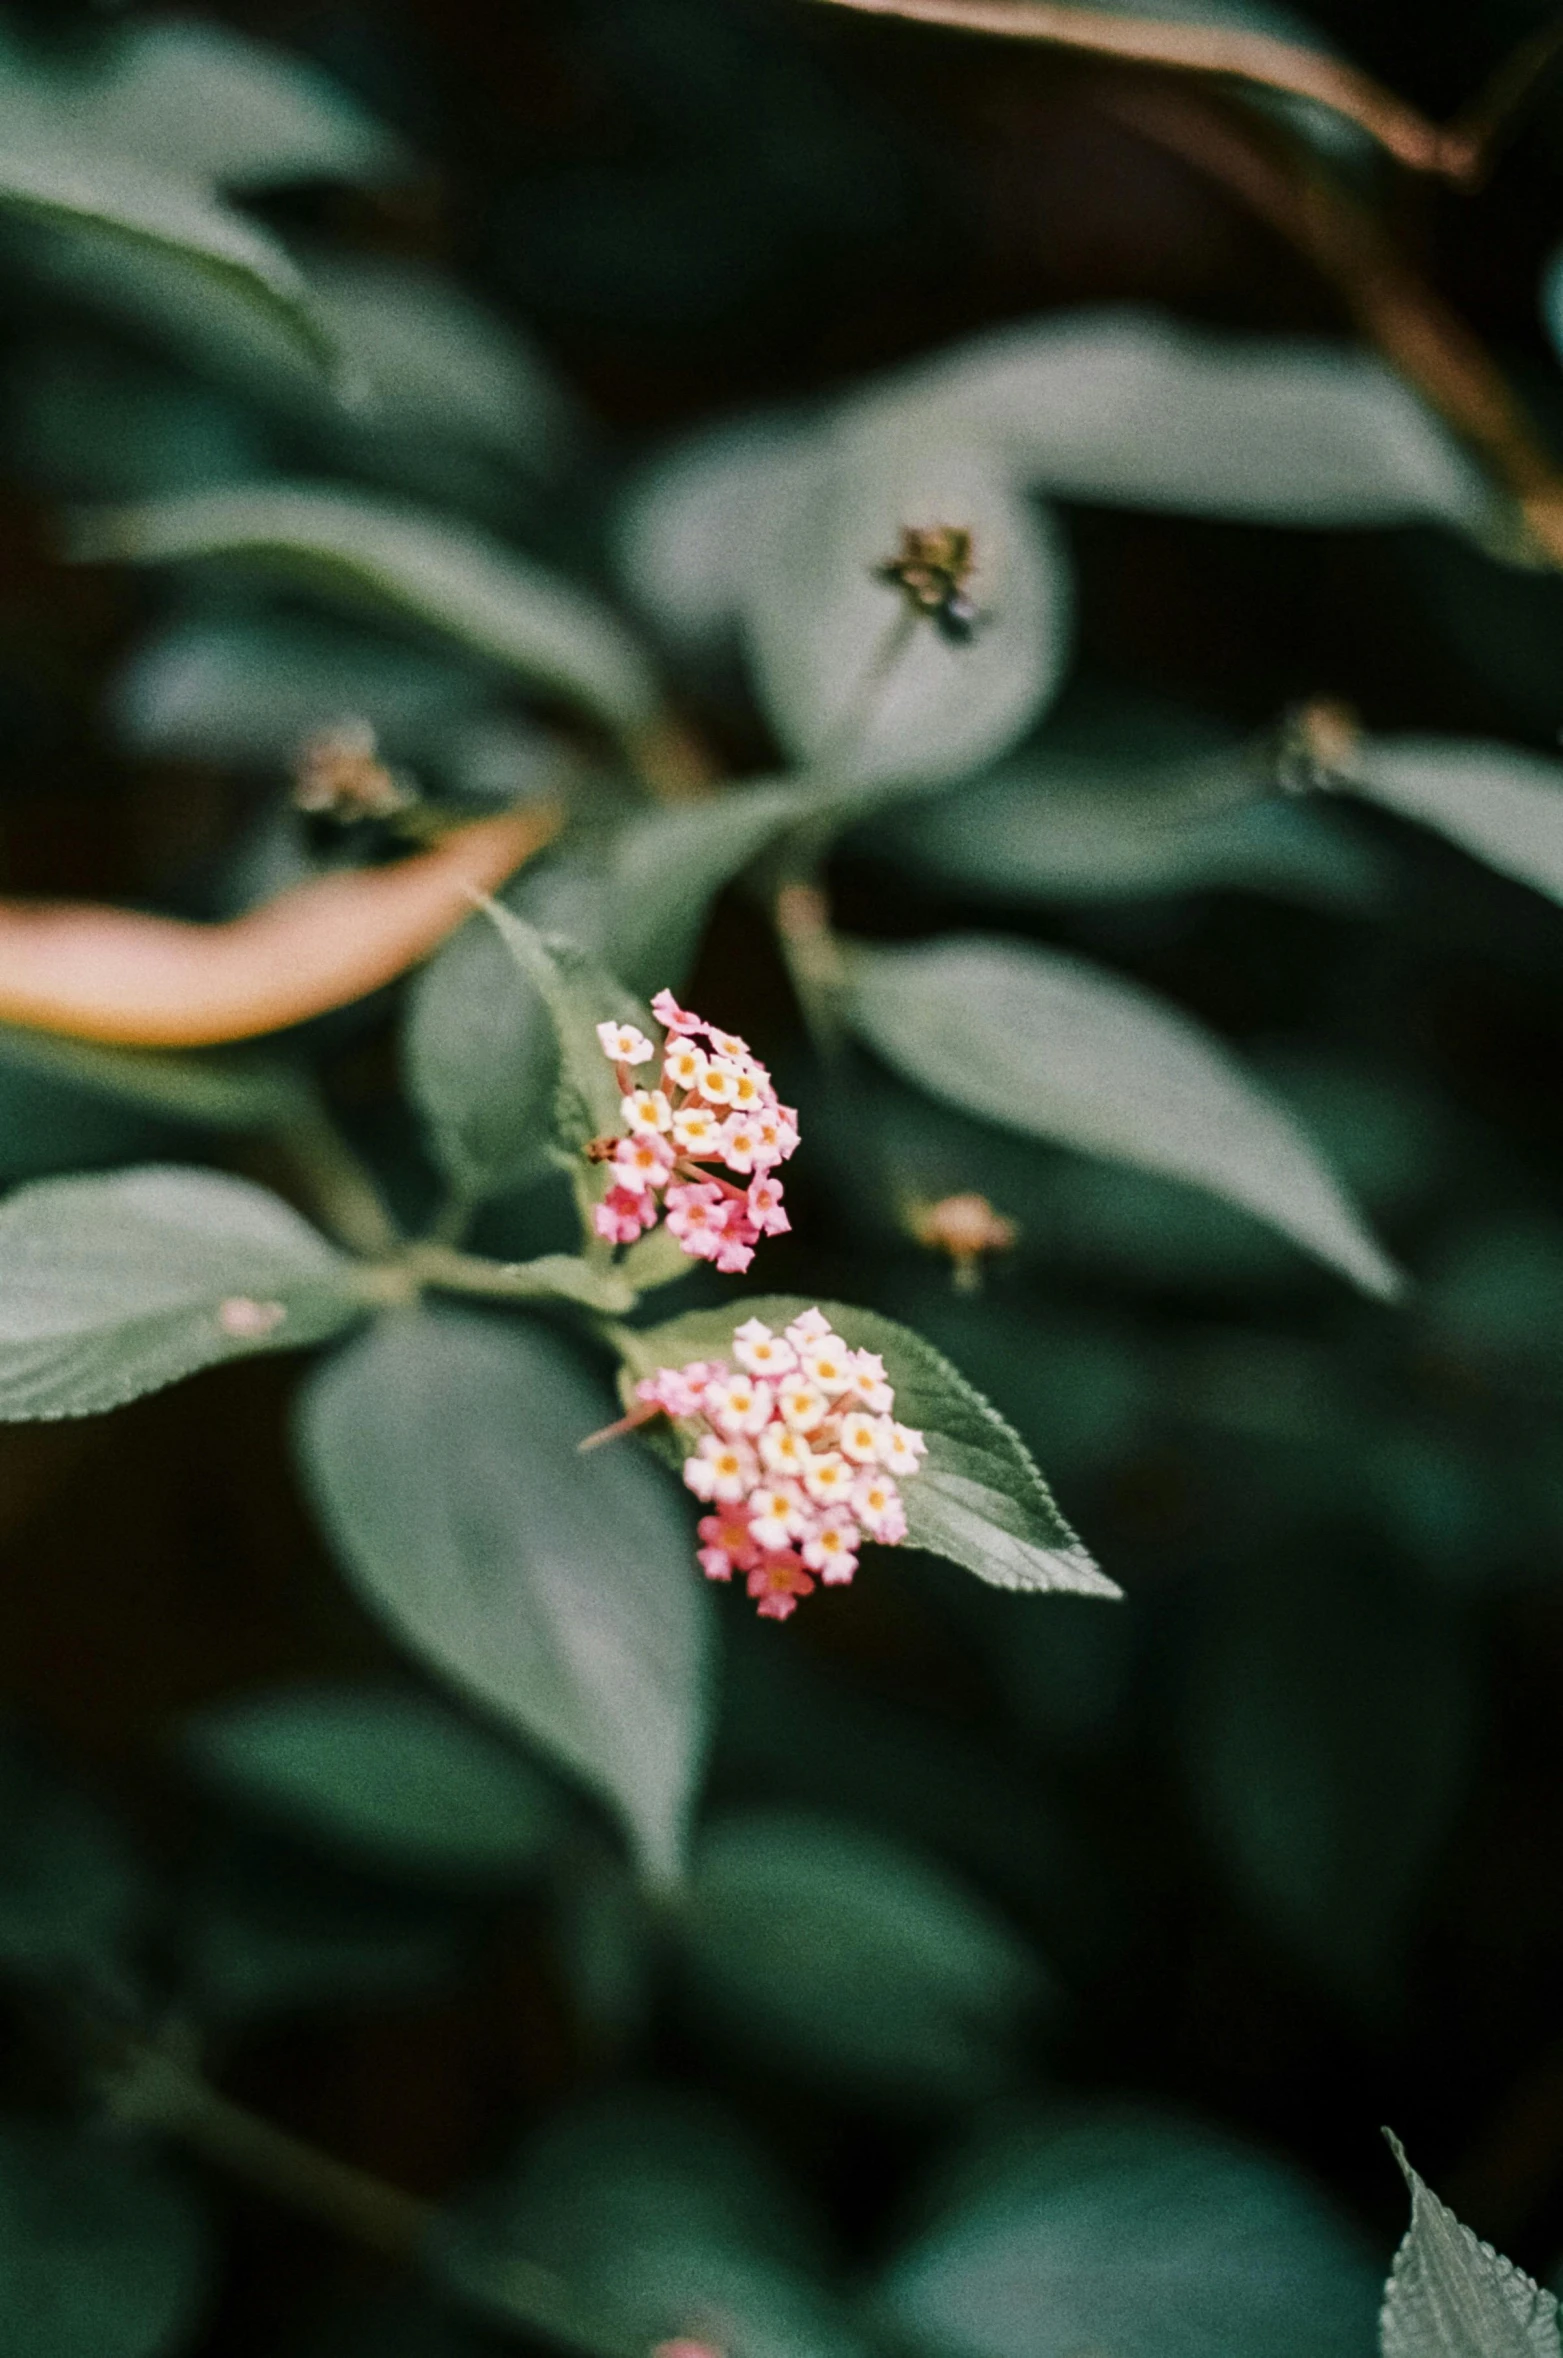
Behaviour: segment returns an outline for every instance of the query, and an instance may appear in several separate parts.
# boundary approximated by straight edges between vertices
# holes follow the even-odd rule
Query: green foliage
[[[1105,2111],[1061,2116],[976,2153],[933,2218],[889,2269],[880,2294],[892,2325],[926,2349],[977,2358],[1065,2358],[1098,2347],[1118,2358],[1226,2358],[1239,2351],[1265,2351],[1272,2358],[1334,2358],[1370,2347],[1379,2276],[1354,2236],[1309,2183],[1289,2167],[1214,2133],[1156,2114]]]
[[[995,2092],[1005,2084],[1019,2020],[1040,1993],[1040,1970],[1010,1930],[931,1863],[878,1833],[826,1818],[776,1811],[727,1818],[707,1833],[699,1848],[682,1934],[697,2016],[715,2020],[731,2039],[778,2055],[828,2082],[866,2087],[910,2101],[962,2099]]]
[[[117,1996],[123,1990],[149,1905],[145,1878],[120,1830],[109,1816],[51,1771],[17,1735],[9,1734],[0,1755],[0,1971],[43,1984],[61,1980]]]
[[[479,2193],[445,2222],[435,2246],[438,2273],[466,2299],[497,2316],[532,2326],[546,2315],[541,2295],[550,2283],[588,2300],[601,2322],[601,2338],[587,2344],[607,2357],[671,2336],[720,2337],[729,2358],[858,2358],[868,2345],[845,2307],[823,2284],[816,2243],[787,2185],[731,2120],[665,2093],[639,2090],[566,2115],[526,2146],[511,2174]],[[579,2325],[562,2338],[580,2347]]]
[[[300,1430],[305,1468],[329,1534],[358,1590],[427,1663],[514,1726],[608,1801],[624,1821],[646,1873],[656,1881],[676,1878],[703,1741],[707,1637],[706,1602],[691,1571],[689,1525],[667,1481],[638,1451],[602,1450],[582,1459],[576,1445],[612,1414],[608,1395],[572,1353],[538,1324],[502,1325],[472,1314],[423,1312],[392,1317],[316,1376],[306,1396]]]
[[[445,1175],[464,1198],[475,1201],[517,1186],[547,1167],[560,1059],[546,1000],[493,924],[476,915],[455,932],[418,976],[411,995],[402,1044],[409,1092],[427,1124],[431,1147]]]
[[[249,1699],[202,1714],[183,1731],[182,1752],[201,1781],[267,1820],[362,1863],[438,1879],[502,1885],[523,1879],[539,1864],[560,1829],[558,1803],[528,1764],[482,1730],[416,1693],[361,1687],[306,1687]]]
[[[1412,2169],[1398,2140],[1390,2135],[1390,2144],[1412,2194],[1412,2218],[1386,2286],[1380,2329],[1381,2358],[1556,2358],[1561,2346],[1556,2299],[1459,2221]]]
[[[1557,900],[1563,899],[1563,764],[1501,744],[1413,738],[1363,738],[1353,746],[1342,765],[1338,785],[1439,832],[1487,865]]]
[[[240,560],[332,602],[368,608],[416,629],[451,639],[458,648],[578,704],[612,728],[629,733],[650,719],[656,704],[656,685],[640,649],[622,624],[581,590],[478,533],[409,508],[329,486],[289,484],[199,494],[89,514],[76,521],[71,550],[82,561],[182,565]]]
[[[0,1209],[0,1419],[16,1421],[100,1413],[222,1360],[315,1342],[356,1322],[369,1303],[359,1272],[286,1205],[263,1189],[224,1175],[171,1166],[97,1177],[50,1180],[19,1190]]]
[[[553,1116],[555,1139],[569,1152],[599,1134],[621,1128],[619,1085],[596,1036],[596,1024],[608,1020],[650,1024],[648,1012],[606,969],[566,939],[543,935],[501,902],[490,901],[485,911],[510,959],[525,1003],[535,994],[552,1020],[557,1053],[557,1083]]]
[[[1161,1001],[1072,955],[969,935],[909,949],[853,945],[845,1009],[854,1029],[899,1071],[968,1112],[1008,1126],[1202,1185],[1259,1215],[1372,1294],[1392,1297],[1400,1279],[1296,1124],[1200,1028]]]
[[[1338,1983],[1360,1994],[1383,1995],[1429,1860],[1464,1790],[1471,1720],[1466,1643],[1459,1622],[1366,1570],[1302,1562],[1288,1549],[1274,1569],[1250,1570],[1214,1590],[1189,1702],[1185,1753],[1203,1821],[1256,1909]]]
[[[872,1350],[882,1356],[900,1420],[925,1434],[928,1454],[905,1488],[904,1503],[912,1543],[954,1561],[999,1588],[1028,1591],[1066,1591],[1108,1598],[1119,1594],[1065,1522],[1024,1446],[991,1405],[921,1338],[877,1315],[848,1305],[820,1304],[837,1332],[852,1348]],[[627,1369],[635,1375],[730,1353],[734,1321],[731,1311],[693,1312],[652,1329],[616,1331]],[[765,1297],[745,1300],[744,1312],[780,1329],[809,1306],[801,1300]]]
[[[205,2222],[186,2187],[136,2150],[109,2140],[13,2118],[0,2123],[0,2311],[15,2358],[158,2358],[183,2346],[204,2302],[210,2270]]]

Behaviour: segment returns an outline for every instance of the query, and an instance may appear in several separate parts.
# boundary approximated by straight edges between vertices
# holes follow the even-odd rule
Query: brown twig
[[[1477,338],[1410,265],[1376,217],[1280,128],[1260,123],[1212,93],[1190,93],[1106,78],[1093,97],[1097,106],[1223,185],[1299,251],[1338,291],[1362,333],[1474,450],[1513,497],[1540,553],[1553,564],[1563,564],[1563,476],[1507,383]]]
[[[1475,126],[1439,127],[1362,71],[1332,56],[1268,35],[1239,29],[1108,14],[1078,6],[1049,4],[1049,0],[826,0],[828,4],[947,28],[1066,47],[1079,52],[1191,74],[1217,77],[1319,103],[1352,122],[1406,167],[1457,181],[1469,180],[1480,166],[1483,135],[1480,109]],[[1523,89],[1551,58],[1549,50],[1539,64],[1510,61]],[[1491,88],[1500,97],[1494,120],[1501,119],[1509,104],[1501,75]]]

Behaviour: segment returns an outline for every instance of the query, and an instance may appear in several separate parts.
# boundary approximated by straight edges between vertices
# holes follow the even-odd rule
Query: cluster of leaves
[[[358,1166],[340,1142],[327,1032],[232,1057],[108,1050],[12,1029],[0,1041],[10,1194],[0,1208],[0,1418],[96,1415],[224,1360],[334,1343],[301,1384],[295,1429],[304,1482],[343,1573],[431,1686],[301,1688],[242,1697],[183,1728],[176,1757],[213,1812],[211,1857],[151,1865],[18,1745],[0,1860],[0,1959],[25,2011],[50,2004],[78,2059],[75,2113],[17,2105],[0,2130],[0,2314],[25,2320],[24,2358],[152,2358],[197,2334],[214,2266],[202,2197],[165,2148],[255,2158],[205,2073],[269,2017],[437,1987],[468,1970],[518,1892],[624,2085],[561,2110],[497,2180],[418,2226],[432,2350],[477,2348],[496,2323],[612,2358],[678,2333],[748,2358],[915,2347],[954,2358],[1368,2351],[1384,2269],[1298,2170],[1175,2113],[1042,2101],[1034,2055],[1122,1930],[1008,1761],[930,1735],[734,1628],[693,1574],[688,1503],[638,1444],[578,1454],[614,1411],[612,1379],[716,1350],[741,1314],[784,1319],[820,1291],[846,1340],[878,1351],[930,1457],[909,1498],[914,1546],[1008,1591],[1074,1591],[1078,1605],[982,1596],[929,1565],[883,1571],[908,1611],[960,1632],[1028,1736],[1077,1761],[1103,1744],[1141,1643],[1036,1471],[1029,1443],[1081,1489],[1170,1422],[1221,1462],[1246,1449],[1246,1493],[1204,1569],[1207,1630],[1178,1701],[1192,1811],[1251,1912],[1345,2004],[1380,2003],[1461,1787],[1470,1657],[1453,1585],[1522,1436],[1496,1434],[1478,1474],[1402,1412],[1381,1310],[1314,1309],[1293,1247],[1382,1305],[1404,1284],[1368,1216],[1413,1200],[1439,1136],[1425,1097],[1330,1061],[1269,1076],[1166,996],[1037,929],[1036,912],[1176,909],[1192,892],[1255,892],[1393,935],[1393,885],[1422,829],[1550,900],[1563,899],[1563,762],[1507,744],[1368,733],[1321,709],[1251,734],[1075,678],[1070,502],[1316,531],[1425,527],[1495,582],[1520,525],[1465,451],[1385,366],[1355,350],[1088,313],[1010,327],[820,405],[709,428],[616,481],[605,555],[580,523],[607,469],[592,429],[510,326],[423,268],[284,242],[244,200],[300,182],[382,185],[411,169],[398,140],[298,64],[208,28],[123,29],[83,59],[0,53],[5,258],[31,322],[11,360],[16,463],[67,502],[71,553],[173,585],[112,689],[112,720],[134,752],[220,763],[268,782],[263,814],[218,887],[227,913],[313,872],[325,855],[273,789],[310,732],[361,718],[448,818],[549,792],[570,807],[560,843],[450,938],[397,1004],[404,1105]],[[798,1242],[782,1299],[723,1290],[646,1305],[685,1270],[656,1238],[616,1259],[589,1238],[584,1145],[617,1111],[594,1026],[691,972],[721,900],[760,964],[771,926],[816,1047],[788,1046],[827,1247]],[[702,2053],[960,2138],[889,2257],[853,2283],[735,2114],[630,2084],[653,2027],[671,2021]],[[1386,2358],[1558,2351],[1552,2299],[1468,2234],[1409,2170],[1414,2222],[1381,2301]],[[1550,1414],[1559,1370],[1535,1327],[1563,1255],[1549,1224],[1451,1239],[1411,1312],[1415,1349],[1456,1354]],[[980,1183],[1026,1238],[1015,1300],[960,1302],[907,1265],[901,1198]],[[907,616],[883,570],[908,522],[971,531],[978,628],[966,642]],[[788,918],[863,869],[1011,923],[905,941]],[[1038,1322],[1038,1264],[1215,1295],[1222,1314],[1152,1344],[1123,1311]],[[766,734],[769,774],[699,796],[680,710],[731,700]],[[1346,1479],[1390,1566],[1297,1562]],[[310,1213],[223,1167],[258,1141],[297,1172]],[[970,2117],[1020,2087],[1025,2118]]]

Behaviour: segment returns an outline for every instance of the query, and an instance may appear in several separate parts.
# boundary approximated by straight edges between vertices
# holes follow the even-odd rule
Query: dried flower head
[[[292,799],[296,809],[310,815],[327,817],[342,823],[391,817],[409,809],[419,798],[409,780],[390,770],[379,757],[375,732],[365,721],[346,721],[309,739],[302,748],[296,766]]]
[[[606,1021],[597,1026],[598,1039],[618,1078],[625,1132],[592,1139],[585,1149],[589,1161],[611,1164],[613,1184],[592,1217],[597,1234],[613,1244],[630,1244],[662,1220],[688,1256],[712,1261],[723,1272],[741,1273],[749,1267],[760,1235],[785,1233],[790,1226],[775,1170],[798,1146],[796,1115],[778,1101],[768,1073],[742,1040],[708,1025],[662,991],[652,1006],[666,1034],[661,1053],[637,1026]]]
[[[929,1249],[948,1253],[953,1265],[957,1287],[963,1291],[974,1291],[980,1282],[982,1261],[987,1254],[1011,1249],[1018,1238],[1017,1223],[998,1213],[983,1195],[973,1192],[950,1195],[936,1202],[913,1204],[908,1211],[908,1224],[915,1239]]]
[[[968,528],[941,524],[929,527],[903,527],[897,555],[875,568],[875,578],[901,590],[914,613],[932,617],[944,637],[952,643],[964,643],[974,636],[980,617],[968,590],[975,568],[974,537]]]
[[[908,1532],[897,1480],[916,1476],[925,1448],[923,1436],[893,1419],[894,1395],[878,1354],[850,1349],[816,1307],[805,1312],[779,1335],[755,1317],[735,1328],[731,1361],[701,1361],[659,1370],[636,1386],[638,1406],[626,1426],[664,1413],[676,1424],[686,1445],[684,1484],[711,1510],[700,1520],[698,1562],[708,1578],[727,1582],[738,1573],[763,1617],[784,1620],[815,1586],[850,1583],[865,1534],[884,1546],[900,1544]]]

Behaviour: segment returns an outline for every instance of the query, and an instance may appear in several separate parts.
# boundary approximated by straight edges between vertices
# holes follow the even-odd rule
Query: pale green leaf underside
[[[917,1475],[901,1485],[912,1543],[961,1565],[995,1586],[1019,1591],[1058,1591],[1107,1597],[1120,1595],[1065,1521],[1024,1445],[995,1409],[942,1356],[912,1331],[865,1309],[827,1302],[818,1305],[849,1345],[880,1353],[896,1393],[896,1417],[925,1434],[928,1454]],[[648,1330],[618,1330],[617,1341],[635,1375],[700,1357],[730,1357],[733,1326],[752,1315],[780,1330],[809,1305],[799,1298],[746,1296],[741,1307],[695,1312]]]
[[[578,1442],[610,1416],[609,1394],[544,1326],[444,1311],[395,1314],[318,1373],[305,1397],[300,1434],[305,1462],[325,1525],[355,1586],[428,1666],[496,1712],[606,1799],[628,1826],[649,1875],[675,1876],[703,1744],[709,1604],[692,1559],[691,1525],[671,1484],[640,1452],[623,1448],[578,1455]]]
[[[1409,2163],[1397,2137],[1385,2132],[1412,2195],[1412,2223],[1398,2250],[1385,2291],[1380,2327],[1381,2358],[1558,2358],[1560,2343],[1557,2299],[1478,2237],[1429,2189]]]
[[[1492,868],[1563,903],[1563,763],[1530,751],[1495,743],[1410,737],[1367,737],[1354,744],[1331,783],[1437,832]]]
[[[900,1074],[968,1112],[1007,1127],[1200,1185],[1264,1219],[1369,1292],[1392,1298],[1402,1281],[1301,1129],[1254,1083],[1218,1041],[1155,996],[1070,954],[981,936],[960,936],[913,948],[851,947],[844,1010],[852,1028]]]
[[[197,186],[132,164],[24,145],[7,145],[0,154],[0,213],[66,230],[85,231],[160,256],[220,283],[289,340],[317,368],[333,372],[339,359],[333,338],[313,305],[305,281],[277,242]]]
[[[474,530],[395,503],[328,487],[293,484],[194,494],[88,513],[77,520],[71,550],[78,560],[165,563],[240,558],[267,565],[323,596],[373,606],[413,625],[444,634],[471,652],[580,704],[617,730],[632,731],[648,720],[657,705],[656,682],[642,651],[623,625],[584,591]]]
[[[576,1149],[592,1136],[622,1128],[621,1098],[613,1066],[604,1055],[594,1027],[601,1021],[631,1022],[643,1028],[653,1026],[649,1013],[617,980],[585,952],[558,936],[545,935],[500,902],[489,898],[482,906],[519,973],[538,992],[552,1020],[558,1051],[558,1080],[554,1125],[562,1144]]]
[[[20,1189],[0,1207],[0,1422],[50,1419],[104,1412],[219,1361],[320,1341],[362,1316],[368,1301],[361,1272],[277,1197],[246,1181],[199,1169],[152,1166],[114,1174],[43,1181]]]
[[[9,2349],[24,2358],[157,2358],[186,2344],[207,2291],[211,2262],[204,2219],[186,2185],[164,2172],[137,2147],[108,2137],[16,2120],[0,2122],[0,2308]]]

